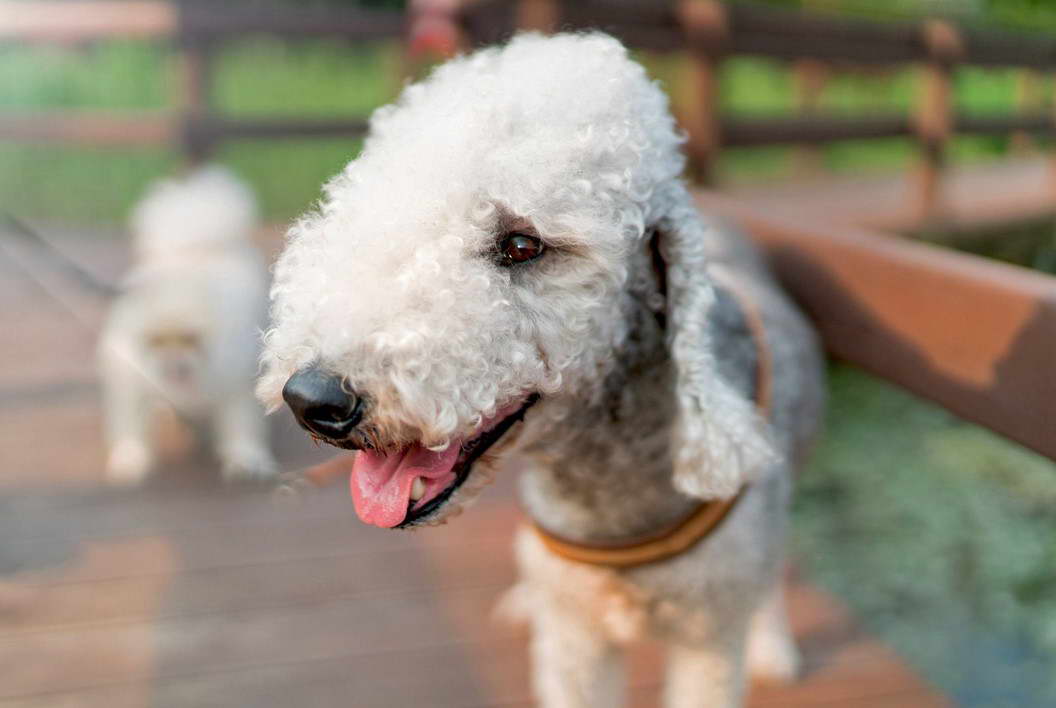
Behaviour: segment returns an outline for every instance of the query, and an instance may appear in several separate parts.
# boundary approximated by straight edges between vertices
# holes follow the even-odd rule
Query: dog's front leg
[[[738,631],[731,627],[725,635],[703,643],[684,643],[673,642],[668,645],[667,672],[664,695],[664,708],[737,708],[742,705],[745,689],[744,651],[747,627],[743,625]]]
[[[587,622],[581,614],[553,606],[537,608],[532,619],[533,633],[532,649],[534,676],[534,689],[541,706],[545,708],[616,708],[623,704],[624,682],[621,651],[602,636],[600,628]]]
[[[263,412],[250,391],[246,390],[231,394],[229,398],[220,402],[214,414],[213,424],[218,456],[222,464],[224,478],[229,480],[242,479],[264,479],[276,474],[277,466],[267,444],[266,423]]]
[[[106,466],[106,478],[109,483],[117,485],[134,485],[139,483],[148,475],[155,463],[155,454],[151,438],[151,424],[152,414],[151,403],[142,378],[130,365],[108,352],[104,358],[102,371],[103,397],[108,455]]]

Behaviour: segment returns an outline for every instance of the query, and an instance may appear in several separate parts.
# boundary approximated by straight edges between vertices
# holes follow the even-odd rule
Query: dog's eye
[[[521,233],[510,233],[503,237],[499,243],[500,264],[507,266],[532,260],[542,255],[545,250],[542,240],[537,237]]]

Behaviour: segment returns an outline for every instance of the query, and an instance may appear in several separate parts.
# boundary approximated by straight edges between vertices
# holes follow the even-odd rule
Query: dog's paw
[[[154,464],[154,456],[150,449],[140,441],[125,440],[116,444],[110,450],[106,468],[106,478],[109,483],[116,486],[133,486],[142,482],[150,472]]]
[[[268,450],[260,447],[252,446],[246,446],[228,450],[221,454],[223,480],[229,482],[269,480],[278,475],[278,465]]]
[[[747,659],[749,675],[754,679],[766,683],[792,683],[799,677],[801,661],[799,652],[793,640],[786,632],[753,632],[749,639]]]

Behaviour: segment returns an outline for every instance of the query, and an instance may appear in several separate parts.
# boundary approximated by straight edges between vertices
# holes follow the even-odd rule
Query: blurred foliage
[[[1056,675],[1051,671],[1056,642],[1056,464],[849,367],[837,366],[831,372],[827,429],[811,466],[799,478],[794,517],[794,539],[798,557],[814,577],[846,599],[860,617],[954,696],[959,705],[980,707],[1056,705]]]
[[[80,48],[73,48],[56,45],[39,45],[28,48],[13,44],[0,45],[0,109],[38,109],[49,108],[106,109],[162,108],[168,100],[166,53],[161,48],[141,42],[111,41]]]
[[[1008,227],[958,235],[956,242],[958,249],[990,258],[1056,275],[1056,232],[1051,221],[1044,220],[1037,223],[1024,224],[1017,227]],[[941,242],[946,239],[943,233],[922,235],[925,239]]]

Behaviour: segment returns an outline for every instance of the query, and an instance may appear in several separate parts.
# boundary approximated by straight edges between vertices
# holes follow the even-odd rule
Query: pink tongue
[[[453,470],[461,445],[455,440],[443,452],[433,452],[417,444],[388,455],[369,450],[358,451],[353,464],[350,485],[356,511],[362,522],[386,528],[397,526],[405,519],[410,503],[411,488],[416,477],[423,477],[427,493],[417,504],[423,504],[436,496],[454,482],[455,476]]]

